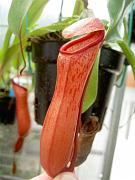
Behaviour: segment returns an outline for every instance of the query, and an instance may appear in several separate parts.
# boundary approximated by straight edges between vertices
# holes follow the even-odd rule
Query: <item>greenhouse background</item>
[[[91,152],[88,157],[86,161],[80,166],[74,169],[80,180],[101,180],[116,180],[120,179],[127,180],[131,180],[135,179],[134,168],[135,154],[134,156],[135,148],[135,140],[134,142],[135,132],[135,87],[130,86],[126,80],[120,87],[119,85],[122,81],[120,78],[113,87],[109,104],[102,128],[102,130],[98,132],[94,141]],[[12,151],[12,146],[15,140],[17,133],[17,126],[16,122],[12,125],[6,125],[0,124],[0,180],[6,180],[14,179],[18,180],[29,179],[40,174],[44,171],[40,164],[40,147],[39,142],[42,126],[37,124],[34,119],[34,91],[29,94],[28,103],[30,111],[30,115],[32,120],[32,127],[29,134],[26,138],[22,151],[15,155]],[[37,23],[39,27],[44,25],[45,26],[58,21],[60,13],[62,0],[50,0],[45,9],[40,19]],[[0,47],[2,47],[6,30],[7,30],[8,24],[7,17],[11,2],[11,0],[0,1]],[[97,18],[98,17],[107,19],[109,18],[106,7],[104,8],[106,4],[106,0],[102,0],[95,5],[94,0],[89,0],[89,8],[92,8]],[[63,17],[71,16],[75,2],[76,1],[70,0],[64,0],[63,5],[62,13]],[[18,170],[15,176],[13,176],[12,171],[12,164],[15,157],[16,163],[17,161]],[[131,68],[128,66],[126,75],[131,72]],[[135,47],[134,43],[130,45],[135,53]]]

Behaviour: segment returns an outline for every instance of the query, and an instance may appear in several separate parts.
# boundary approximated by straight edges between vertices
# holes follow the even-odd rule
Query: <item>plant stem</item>
[[[62,19],[62,14],[63,4],[64,0],[62,0],[61,3],[60,13],[59,17],[59,21],[63,20]]]
[[[20,71],[20,75],[22,75],[23,72],[26,67],[26,61],[24,55],[22,43],[21,31],[22,29],[21,27],[19,35],[20,44],[20,48],[22,56],[24,62],[24,66],[23,67]]]

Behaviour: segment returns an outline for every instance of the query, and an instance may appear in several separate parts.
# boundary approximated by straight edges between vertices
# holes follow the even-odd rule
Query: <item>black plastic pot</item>
[[[120,52],[109,48],[104,47],[101,49],[100,64],[100,69],[101,69],[114,74],[119,75],[122,69],[124,61],[125,61],[125,59],[124,55]]]
[[[48,108],[52,98],[54,90],[56,78],[56,61],[60,46],[65,42],[43,42],[45,43],[37,44],[32,44],[33,60],[36,64],[36,76],[35,97],[35,116],[36,120],[39,124],[43,124],[43,121]],[[101,124],[102,124],[109,100],[113,84],[114,84],[116,77],[121,71],[123,66],[124,61],[124,57],[121,53],[114,50],[103,47],[101,51],[100,63],[99,76],[98,93],[96,101],[93,106],[89,108],[86,112],[82,114],[82,122],[87,121],[92,114],[98,117]]]
[[[116,80],[117,75],[118,75],[121,73],[125,59],[125,56],[120,52],[104,47],[103,47],[101,51],[100,61],[99,70],[99,74],[98,80],[99,78],[98,85],[98,92],[97,97],[95,102],[86,112],[82,114],[82,122],[87,121],[87,119],[91,116],[95,116],[99,119],[100,125],[100,129],[101,129],[104,119],[108,105],[110,99],[111,91],[112,93],[112,88]]]
[[[15,120],[15,112],[16,102],[14,97],[12,97],[6,96],[8,97],[0,97],[0,123],[7,124],[13,124]]]
[[[43,124],[44,118],[47,110],[51,101],[53,94],[55,86],[56,80],[56,68],[57,70],[56,64],[59,51],[60,47],[66,42],[63,41],[45,41],[47,42],[35,43],[33,41],[32,46],[32,51],[33,61],[35,62],[36,68],[36,73],[35,96],[35,119],[38,124]]]

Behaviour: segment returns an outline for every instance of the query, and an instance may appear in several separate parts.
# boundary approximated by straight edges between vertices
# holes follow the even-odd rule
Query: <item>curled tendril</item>
[[[24,66],[23,67],[20,71],[20,75],[22,75],[23,72],[26,67],[26,62],[23,50],[22,39],[21,33],[22,35],[21,31],[22,33],[22,27],[21,27],[19,35],[20,44],[20,48],[22,56],[24,62]]]

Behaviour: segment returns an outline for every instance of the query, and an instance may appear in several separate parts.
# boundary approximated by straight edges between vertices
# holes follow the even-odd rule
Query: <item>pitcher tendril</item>
[[[26,62],[23,50],[22,42],[22,38],[21,33],[22,35],[21,31],[22,33],[22,27],[21,27],[19,35],[20,47],[21,52],[24,64],[23,68],[20,70],[20,74],[21,76],[23,72],[26,67]]]

